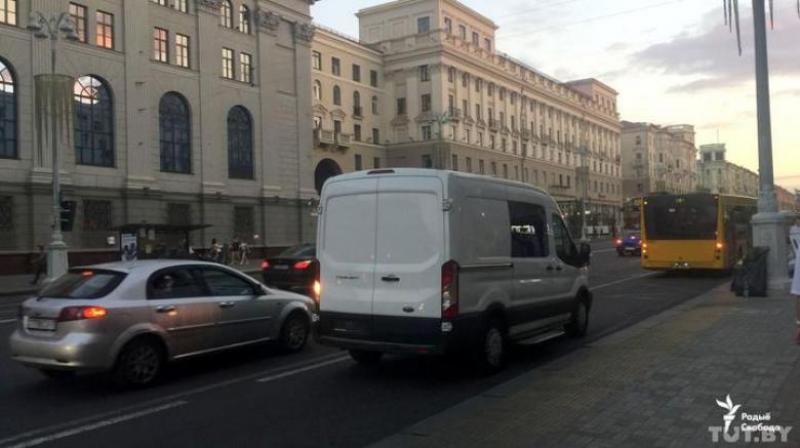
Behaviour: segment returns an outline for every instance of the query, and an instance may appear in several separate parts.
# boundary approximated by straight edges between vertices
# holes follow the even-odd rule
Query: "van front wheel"
[[[589,306],[587,300],[581,298],[577,303],[570,320],[565,326],[565,329],[568,335],[575,338],[583,337],[587,334],[589,322]]]
[[[383,353],[374,351],[358,350],[350,350],[349,353],[352,359],[360,364],[367,365],[373,365],[377,363],[382,359]]]

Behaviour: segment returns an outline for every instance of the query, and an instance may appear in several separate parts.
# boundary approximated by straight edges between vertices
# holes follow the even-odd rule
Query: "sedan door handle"
[[[231,308],[235,306],[235,302],[220,302],[219,305],[220,308]]]
[[[400,278],[394,275],[390,275],[380,278],[385,282],[399,282],[400,280]]]
[[[172,312],[176,310],[175,306],[168,305],[170,306],[159,306],[154,309],[158,313],[168,313]]]

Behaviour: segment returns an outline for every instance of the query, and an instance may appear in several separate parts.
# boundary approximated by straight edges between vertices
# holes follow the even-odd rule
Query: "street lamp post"
[[[55,110],[51,110],[50,129],[51,134],[50,138],[52,149],[52,180],[53,208],[51,241],[48,247],[48,257],[47,261],[48,271],[47,281],[52,281],[67,272],[68,266],[67,246],[62,236],[60,216],[61,212],[60,197],[60,161],[58,147],[58,124]],[[63,13],[47,18],[40,12],[35,11],[30,14],[28,28],[37,39],[49,39],[51,57],[50,72],[53,82],[53,86],[60,85],[55,82],[56,76],[56,46],[59,39],[63,38],[74,41],[78,39],[69,14]],[[38,114],[44,114],[45,110],[38,110]]]
[[[444,112],[434,116],[433,120],[438,124],[438,133],[436,145],[434,168],[437,169],[446,169],[446,162],[443,158],[443,145],[444,141],[443,126],[451,121],[449,112]]]

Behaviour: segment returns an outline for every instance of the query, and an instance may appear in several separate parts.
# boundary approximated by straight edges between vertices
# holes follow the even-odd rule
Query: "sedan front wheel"
[[[280,339],[280,346],[285,352],[292,353],[297,352],[303,349],[307,342],[310,329],[309,319],[305,316],[297,312],[295,312],[286,319],[281,330]]]

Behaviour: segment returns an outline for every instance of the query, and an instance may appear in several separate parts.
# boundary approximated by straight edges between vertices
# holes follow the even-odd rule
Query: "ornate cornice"
[[[221,8],[222,0],[196,0],[197,9],[204,12],[216,14],[219,14],[220,8]]]
[[[259,29],[264,32],[271,33],[275,33],[278,29],[280,25],[281,19],[280,15],[271,11],[259,9],[256,15],[256,23]]]

